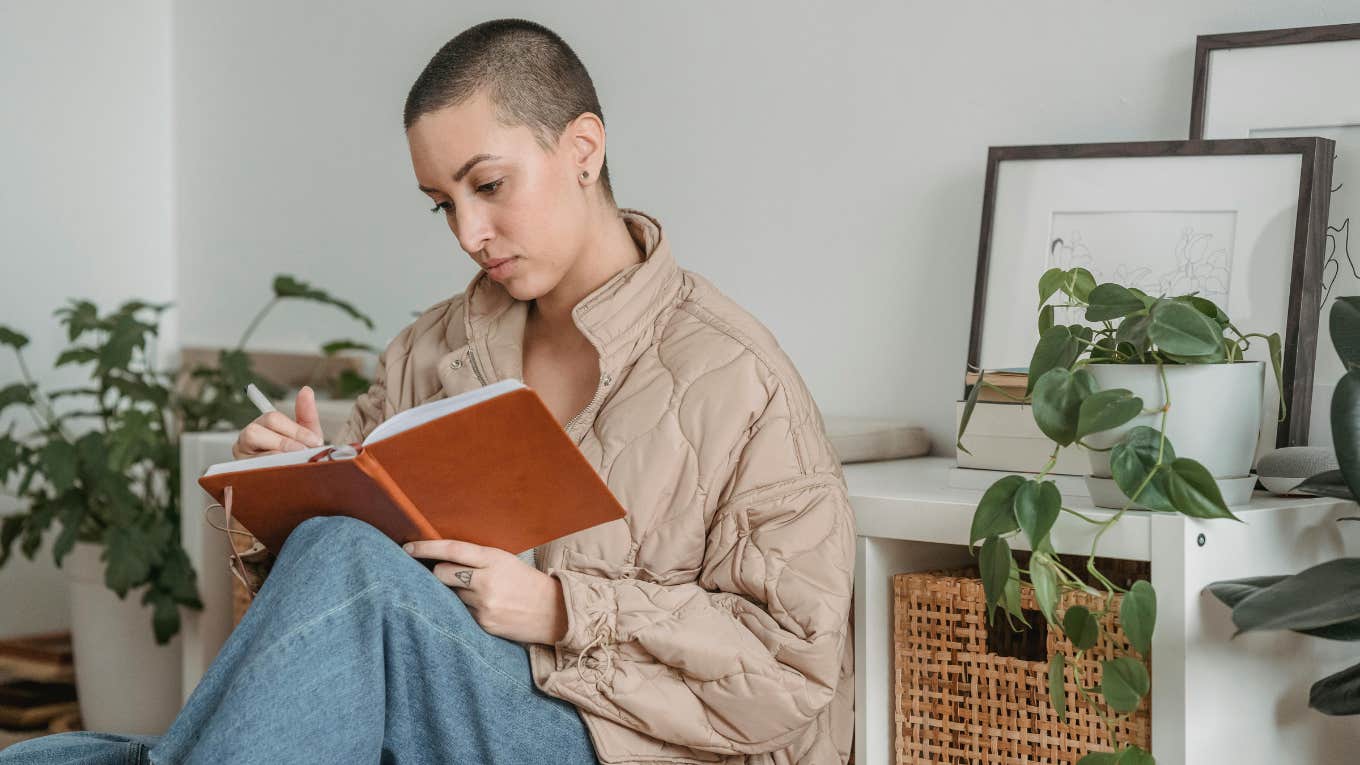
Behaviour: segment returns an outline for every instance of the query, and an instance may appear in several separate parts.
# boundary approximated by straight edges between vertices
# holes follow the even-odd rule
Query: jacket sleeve
[[[408,349],[410,328],[408,325],[379,356],[373,382],[365,393],[358,396],[346,424],[337,435],[327,440],[333,444],[344,444],[362,440],[375,427],[392,413],[393,405],[388,401],[387,384],[388,362]],[[229,556],[227,563],[234,577],[251,593],[258,592],[274,563],[277,554],[269,550],[252,535],[231,534],[231,542],[238,551],[245,577]],[[249,532],[233,520],[233,527]]]
[[[843,477],[815,409],[795,424],[786,408],[770,406],[756,420],[709,526],[702,569],[696,583],[667,585],[630,578],[614,579],[558,569],[547,571],[562,582],[569,627],[556,649],[574,661],[549,675],[543,688],[585,709],[663,741],[727,755],[776,751],[793,743],[831,701],[837,688],[852,596],[855,527]]]

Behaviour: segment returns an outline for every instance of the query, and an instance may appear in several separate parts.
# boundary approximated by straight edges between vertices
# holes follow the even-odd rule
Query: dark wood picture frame
[[[1360,23],[1345,24],[1256,31],[1198,36],[1194,61],[1194,78],[1192,92],[1190,138],[1194,140],[1203,138],[1209,70],[1210,53],[1219,50],[1256,47],[1347,41],[1360,39]]]
[[[1319,137],[1166,141],[990,147],[988,154],[970,336],[967,360],[969,370],[978,368],[981,357],[981,344],[998,176],[1001,162],[1017,160],[1098,158],[1127,158],[1299,154],[1301,164],[1286,323],[1283,339],[1281,398],[1287,402],[1286,419],[1277,426],[1276,447],[1307,444],[1323,259],[1330,192],[1333,141]]]

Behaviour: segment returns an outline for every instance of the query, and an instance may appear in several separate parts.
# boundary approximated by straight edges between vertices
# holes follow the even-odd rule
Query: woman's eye
[[[496,181],[479,186],[477,190],[480,192],[484,192],[490,194],[495,192],[501,185],[504,179],[501,179]]]
[[[430,213],[437,213],[442,210],[446,210],[451,209],[448,202],[440,202],[430,209]]]

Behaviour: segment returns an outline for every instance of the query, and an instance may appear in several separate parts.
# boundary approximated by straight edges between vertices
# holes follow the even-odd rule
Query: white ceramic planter
[[[129,591],[122,601],[104,583],[104,564],[99,558],[103,547],[81,542],[62,562],[70,587],[71,624],[76,676],[81,717],[86,728],[93,731],[163,735],[181,708],[181,639],[178,634],[163,646],[156,644],[151,622],[152,608],[141,604],[142,590]]]
[[[1261,405],[1264,388],[1265,363],[1261,361],[1250,361],[1228,364],[1164,365],[1171,402],[1164,431],[1178,457],[1188,457],[1202,464],[1217,481],[1229,505],[1245,502],[1256,479],[1251,474],[1261,423]],[[1166,399],[1156,365],[1091,364],[1084,368],[1094,376],[1100,389],[1125,388],[1143,400],[1145,410],[1162,407]],[[1127,500],[1114,488],[1117,497],[1108,497],[1111,479],[1110,452],[1089,450],[1092,497],[1098,506],[1122,506]],[[1114,446],[1131,428],[1143,425],[1155,428],[1161,427],[1161,413],[1140,415],[1123,426],[1084,438],[1089,445],[1104,449]]]

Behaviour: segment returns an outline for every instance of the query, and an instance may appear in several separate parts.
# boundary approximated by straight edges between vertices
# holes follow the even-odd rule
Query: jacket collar
[[[634,362],[653,342],[659,318],[675,305],[683,279],[658,221],[642,211],[624,208],[619,211],[631,236],[644,254],[643,260],[622,270],[580,301],[572,310],[573,322],[599,352],[600,373],[615,376]],[[479,358],[485,360],[487,383],[511,377],[522,379],[523,339],[529,302],[515,299],[506,289],[479,269],[466,289],[465,334]]]

